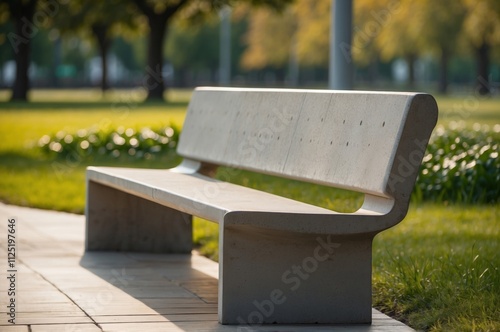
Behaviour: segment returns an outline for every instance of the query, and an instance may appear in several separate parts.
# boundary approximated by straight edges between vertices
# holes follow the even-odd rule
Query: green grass
[[[378,235],[374,241],[373,273],[374,305],[383,311],[399,319],[420,330],[451,331],[500,331],[500,231],[499,206],[451,206],[445,207],[435,204],[427,204],[419,207],[413,207],[405,220],[397,226]]]
[[[500,100],[498,96],[497,97],[479,96],[472,95],[470,96],[436,96],[439,110],[439,117],[438,124],[447,126],[451,122],[464,122],[470,128],[476,123],[487,126],[490,128],[500,125]]]
[[[39,91],[35,90],[32,94],[32,103],[12,103],[0,102],[0,201],[21,205],[83,213],[85,198],[85,168],[90,165],[116,165],[117,161],[107,159],[84,161],[77,158],[56,159],[45,156],[38,150],[34,149],[40,137],[46,134],[54,134],[60,131],[72,132],[96,126],[104,130],[121,126],[139,128],[146,126],[160,127],[171,124],[182,125],[189,96],[185,91],[174,92],[169,95],[169,102],[145,103],[140,102],[142,95],[136,91],[112,91],[101,97],[99,90],[78,90],[74,91],[44,90]],[[122,166],[157,168],[172,167],[179,159],[165,156],[157,160],[144,160],[133,162],[129,161]],[[0,97],[6,96],[6,92],[0,92]]]
[[[500,331],[500,272],[500,229],[498,205],[462,206],[427,203],[422,205],[412,205],[406,219],[399,225],[377,236],[374,243],[374,306],[418,329],[441,331]],[[180,161],[176,156],[164,155],[156,159],[131,161],[97,157],[92,160],[60,159],[42,154],[40,150],[33,148],[40,137],[63,130],[70,133],[97,125],[102,128],[133,127],[159,127],[170,124],[182,125],[190,91],[173,91],[168,94],[168,102],[140,103],[145,93],[139,90],[115,90],[102,95],[98,90],[34,90],[31,94],[32,103],[7,103],[9,92],[0,91],[0,200],[14,204],[82,213],[84,206],[84,170],[88,164],[156,168],[169,168]],[[358,194],[240,171],[221,168],[218,172],[220,178],[232,173],[231,181],[336,210],[353,211],[362,203]],[[492,127],[500,124],[500,99],[477,97],[437,97],[440,110],[439,124],[446,126],[462,121],[471,129],[475,123]],[[218,260],[218,225],[195,218],[194,239],[201,253]]]

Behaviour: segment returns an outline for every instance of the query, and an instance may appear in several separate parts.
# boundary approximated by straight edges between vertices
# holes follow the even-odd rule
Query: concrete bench
[[[219,223],[219,320],[222,324],[371,323],[371,266],[372,240],[376,234],[399,223],[406,215],[411,194],[428,140],[437,119],[437,107],[434,98],[428,94],[311,90],[213,88],[197,88],[191,99],[177,150],[184,160],[177,168],[165,170],[89,167],[87,171],[86,250],[107,250],[190,253],[192,248],[192,215]],[[341,213],[226,182],[222,173],[217,180],[211,177],[219,164],[227,166],[356,191],[365,194],[363,206],[355,213]]]

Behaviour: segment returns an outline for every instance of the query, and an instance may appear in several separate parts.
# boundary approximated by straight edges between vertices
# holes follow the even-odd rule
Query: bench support
[[[369,234],[354,237],[290,233],[258,229],[247,226],[232,226],[220,227],[220,237],[219,320],[222,324],[240,324],[248,326],[264,324],[354,324],[371,324],[371,260],[373,235]]]
[[[191,253],[192,247],[192,216],[169,208],[156,203],[92,181],[88,181],[87,186],[86,226],[86,251],[104,250],[161,253]]]

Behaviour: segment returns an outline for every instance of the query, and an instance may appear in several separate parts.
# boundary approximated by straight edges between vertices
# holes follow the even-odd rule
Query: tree
[[[373,15],[373,20],[366,22],[373,26],[374,31],[380,31],[376,35],[375,42],[380,52],[382,59],[388,60],[399,56],[404,58],[408,65],[408,88],[413,89],[415,85],[415,71],[414,66],[418,56],[422,49],[422,26],[419,22],[423,21],[421,8],[418,7],[418,1],[406,0],[400,0],[402,1],[389,3],[385,2],[379,2],[380,6],[376,14]]]
[[[165,88],[163,76],[163,47],[168,25],[172,19],[182,8],[187,6],[190,0],[185,0],[162,2],[157,1],[153,2],[145,0],[133,0],[138,9],[146,16],[149,29],[149,37],[146,76],[143,81],[148,91],[147,100],[163,99],[163,93]]]
[[[369,65],[378,54],[378,50],[375,46],[375,39],[384,25],[375,20],[375,16],[381,9],[380,2],[369,0],[357,0],[352,4],[354,5],[353,12],[353,35],[351,52],[354,60],[363,66]],[[370,25],[375,25],[375,28],[374,28]]]
[[[460,1],[452,0],[441,0],[439,1],[426,0],[416,1],[417,11],[421,13],[421,19],[415,23],[420,25],[419,30],[422,31],[422,38],[421,44],[423,48],[430,50],[437,54],[440,60],[439,77],[439,92],[446,93],[448,85],[448,65],[450,57],[456,52],[457,47],[465,14],[465,9],[463,5]]]
[[[175,16],[182,12],[185,19],[198,20],[205,18],[207,14],[216,12],[224,6],[237,2],[229,0],[201,0],[197,1],[189,0],[166,1],[156,0],[132,0],[140,11],[144,14],[148,22],[149,32],[148,51],[146,73],[143,82],[148,91],[147,100],[162,99],[165,86],[162,69],[164,42],[170,24]],[[278,9],[281,9],[293,0],[240,0],[240,2],[246,2],[251,5],[258,6],[263,5]]]
[[[292,44],[296,30],[295,25],[296,19],[293,10],[288,10],[278,16],[272,9],[263,8],[252,13],[250,20],[249,29],[245,38],[248,48],[244,53],[241,60],[241,65],[246,69],[262,69],[266,67],[280,68],[285,66],[289,59],[289,55],[292,48]]]
[[[219,57],[218,39],[219,37],[219,27],[218,22],[214,19],[203,23],[202,25],[196,26],[185,24],[180,20],[176,20],[172,25],[169,37],[167,41],[165,51],[167,58],[174,68],[176,72],[177,81],[180,86],[187,86],[186,75],[189,68],[193,71],[209,68],[214,73],[218,65]]]
[[[106,1],[94,0],[74,0],[67,3],[65,8],[70,15],[58,15],[56,23],[57,27],[61,29],[63,33],[76,33],[85,38],[91,36],[94,38],[98,47],[101,60],[102,75],[101,80],[101,88],[103,92],[109,88],[107,64],[108,55],[112,42],[112,38],[125,32],[129,33],[139,29],[140,23],[135,12],[133,7],[125,0],[110,0]]]
[[[3,68],[5,63],[14,59],[13,55],[12,48],[6,36],[13,30],[12,26],[12,22],[10,20],[9,15],[8,4],[0,2],[0,86],[3,86]]]
[[[268,67],[275,68],[284,68],[289,65],[290,76],[294,77],[298,65],[311,66],[324,66],[328,65],[329,49],[330,1],[299,0],[279,14],[270,9],[261,9],[250,14],[249,27],[246,37],[248,48],[244,53],[241,62],[242,66],[247,69],[262,69]]]
[[[310,66],[328,66],[329,60],[329,51],[330,15],[330,11],[331,1],[302,0],[296,2],[293,7],[297,20],[296,26],[297,28],[296,32],[297,54],[298,60],[301,65]]]
[[[476,57],[477,65],[476,88],[479,93],[483,95],[490,93],[489,78],[490,53],[493,46],[500,43],[500,2],[497,0],[462,0],[466,7],[467,11],[463,28],[463,31],[472,47]]]
[[[15,54],[16,68],[16,75],[13,87],[11,100],[17,100],[26,101],[29,88],[29,82],[28,73],[30,60],[31,40],[36,34],[39,28],[35,26],[33,20],[38,1],[39,0],[14,1],[0,0],[0,3],[7,3],[11,19],[14,25],[14,32],[7,33],[7,38],[10,43]]]

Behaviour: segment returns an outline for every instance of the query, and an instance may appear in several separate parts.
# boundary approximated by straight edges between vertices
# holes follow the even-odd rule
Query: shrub
[[[178,141],[179,131],[175,126],[168,126],[158,129],[144,128],[137,130],[133,128],[126,128],[120,127],[114,130],[106,131],[99,130],[98,128],[82,129],[73,134],[61,131],[53,135],[45,135],[39,139],[38,145],[47,155],[65,158],[76,156],[84,160],[99,156],[115,158],[139,158],[153,159],[160,154],[174,151]]]
[[[500,191],[500,161],[499,157],[500,126],[496,125],[492,131],[486,126],[474,124],[473,129],[468,129],[462,124],[451,123],[449,129],[439,125],[432,136],[426,152],[414,192],[414,198],[418,200],[428,200],[440,202],[473,203],[495,203],[499,201]]]

